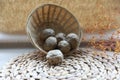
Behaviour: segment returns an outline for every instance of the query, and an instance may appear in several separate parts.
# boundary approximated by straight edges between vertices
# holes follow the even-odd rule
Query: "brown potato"
[[[44,29],[40,34],[40,39],[43,40],[47,39],[48,37],[53,36],[55,35],[55,31],[53,29],[47,28],[49,29]]]
[[[52,37],[49,37],[46,39],[43,47],[45,51],[46,50],[47,51],[55,49],[57,45],[57,39],[56,38],[51,36]]]
[[[64,54],[68,54],[70,52],[71,48],[70,44],[65,40],[63,40],[58,43],[58,47]]]
[[[58,42],[62,41],[60,40],[65,40],[65,34],[63,33],[58,33],[56,36]]]
[[[66,38],[67,40],[70,44],[72,48],[72,49],[76,49],[78,45],[79,41],[79,37],[74,33],[69,33]]]
[[[49,64],[54,65],[60,64],[63,60],[63,55],[61,51],[59,50],[50,50],[47,54],[46,58]]]

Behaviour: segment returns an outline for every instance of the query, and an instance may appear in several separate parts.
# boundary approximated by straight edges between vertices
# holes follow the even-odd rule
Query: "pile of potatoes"
[[[62,58],[58,58],[61,59],[63,59],[63,56],[64,55],[67,54],[69,54],[69,52],[77,48],[79,42],[79,38],[77,34],[74,33],[70,33],[67,35],[61,32],[56,34],[55,35],[55,31],[53,29],[49,28],[48,29],[44,29],[40,34],[40,41],[41,39],[44,43],[43,44],[43,49],[48,52],[47,57],[49,63],[54,62],[50,59],[54,59],[50,57],[53,56],[54,56],[55,59],[55,54],[56,54],[57,59],[58,57],[58,56]],[[61,54],[59,55],[58,53],[59,53]],[[50,55],[53,54],[54,54],[54,55]],[[60,55],[62,54],[63,54],[63,55]],[[58,60],[60,61],[62,60]]]

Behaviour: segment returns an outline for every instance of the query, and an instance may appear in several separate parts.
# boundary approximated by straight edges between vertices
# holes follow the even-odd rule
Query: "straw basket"
[[[39,39],[40,33],[43,29],[50,28],[52,28],[55,32],[56,34],[60,32],[62,32],[66,34],[66,35],[70,33],[76,33],[79,37],[79,42],[78,46],[80,45],[81,37],[82,32],[79,24],[75,17],[67,10],[65,8],[52,4],[45,4],[43,5],[38,7],[31,12],[28,18],[27,23],[27,32],[31,40],[31,41],[35,47],[39,48],[37,49],[44,51],[42,52],[46,52],[47,51],[43,50],[43,44],[42,40]]]

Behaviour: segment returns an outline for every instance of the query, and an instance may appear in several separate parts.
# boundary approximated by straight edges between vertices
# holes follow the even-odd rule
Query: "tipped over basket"
[[[47,51],[43,49],[43,46],[44,42],[39,38],[40,36],[41,31],[45,29],[50,28],[54,30],[55,32],[55,34],[62,32],[62,33],[66,34],[66,35],[70,33],[74,33],[78,35],[79,39],[79,42],[77,46],[78,46],[77,48],[79,47],[81,39],[81,35],[82,33],[79,23],[76,19],[69,11],[64,8],[57,5],[51,4],[45,4],[43,5],[38,7],[31,12],[28,18],[27,23],[27,31],[28,35],[31,40],[31,41],[35,47],[36,47],[40,50],[46,53]]]

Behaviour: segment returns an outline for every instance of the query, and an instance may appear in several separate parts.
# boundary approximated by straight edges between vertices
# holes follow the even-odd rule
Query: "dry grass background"
[[[31,10],[40,5],[44,3],[52,3],[60,5],[66,8],[74,14],[75,16],[79,21],[81,25],[84,29],[87,32],[91,32],[104,31],[106,30],[115,28],[120,26],[119,21],[120,23],[120,0],[0,0],[0,31],[10,33],[25,33],[26,22],[28,15],[31,11]]]

